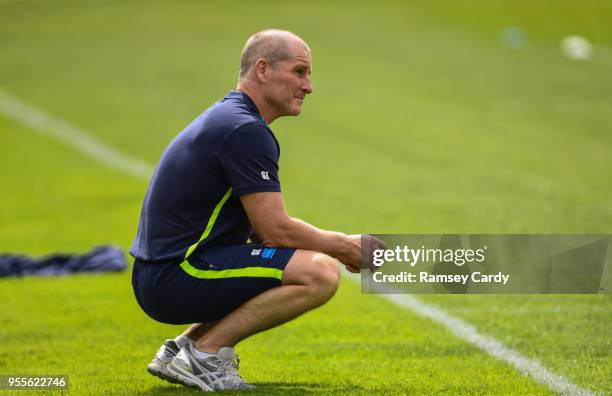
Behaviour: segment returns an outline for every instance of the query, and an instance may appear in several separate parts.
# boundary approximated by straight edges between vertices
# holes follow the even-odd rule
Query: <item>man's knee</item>
[[[340,279],[340,271],[334,259],[325,254],[317,252],[301,250],[297,250],[287,266],[283,278],[283,284],[298,284],[307,286],[322,300],[321,303],[326,301],[334,295],[338,287]]]
[[[313,266],[318,269],[315,282],[323,289],[322,291],[330,297],[334,295],[338,287],[340,279],[340,270],[334,259],[327,255],[322,253],[318,253],[313,256]]]

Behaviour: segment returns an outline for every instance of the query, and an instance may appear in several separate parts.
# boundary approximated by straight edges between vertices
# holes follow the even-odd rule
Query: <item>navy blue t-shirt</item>
[[[228,95],[210,107],[190,124],[172,141],[163,154],[149,184],[142,207],[137,236],[130,251],[135,258],[148,261],[163,261],[183,258],[209,246],[241,244],[246,242],[252,230],[238,196],[256,192],[281,192],[278,175],[279,145],[272,132],[259,113],[253,101],[243,92],[231,91]]]

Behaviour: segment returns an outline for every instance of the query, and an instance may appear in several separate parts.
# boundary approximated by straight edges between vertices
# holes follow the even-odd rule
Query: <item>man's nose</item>
[[[312,84],[309,78],[307,78],[305,82],[303,84],[301,88],[302,90],[308,94],[311,94],[313,89],[312,86]]]

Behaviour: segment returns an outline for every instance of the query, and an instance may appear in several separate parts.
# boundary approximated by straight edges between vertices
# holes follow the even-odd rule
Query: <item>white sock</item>
[[[192,341],[187,337],[183,335],[180,335],[175,338],[174,339],[174,340],[180,348],[184,347],[187,343],[192,343]]]
[[[216,355],[218,354],[214,353],[203,352],[199,350],[194,346],[192,349],[193,354],[196,359],[200,360],[208,358],[218,356]]]

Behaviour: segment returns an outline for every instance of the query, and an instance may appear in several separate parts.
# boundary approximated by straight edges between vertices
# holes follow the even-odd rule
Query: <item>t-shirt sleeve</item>
[[[280,192],[281,190],[278,174],[279,151],[276,141],[266,127],[257,123],[244,125],[232,132],[221,147],[219,157],[224,171],[236,196],[257,192]]]

